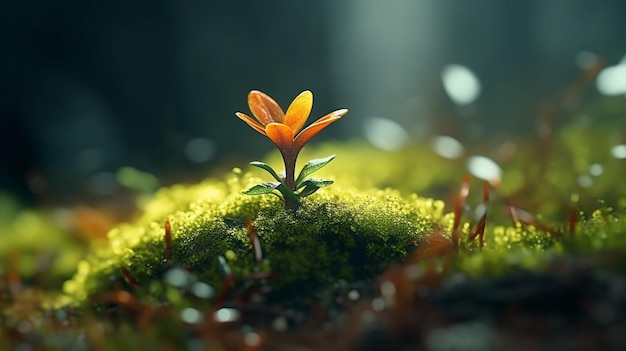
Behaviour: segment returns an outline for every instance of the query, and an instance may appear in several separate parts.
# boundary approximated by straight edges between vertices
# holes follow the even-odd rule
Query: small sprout
[[[479,222],[468,238],[471,243],[477,237],[479,238],[479,242],[481,249],[483,246],[483,239],[486,223],[488,211],[489,199],[490,198],[489,193],[489,184],[485,181],[483,188],[483,203],[484,211],[480,218]]]
[[[294,210],[298,208],[301,198],[312,194],[320,188],[330,185],[333,181],[306,178],[311,174],[328,164],[335,156],[312,160],[305,165],[296,179],[295,171],[297,156],[305,144],[314,136],[322,130],[345,115],[349,111],[345,109],[336,110],[319,119],[307,127],[302,129],[310,114],[313,102],[313,94],[309,91],[304,91],[295,98],[288,108],[286,114],[274,100],[267,95],[254,89],[248,96],[248,105],[255,119],[241,112],[234,113],[256,131],[272,140],[279,150],[284,160],[285,170],[284,174],[279,174],[268,165],[258,161],[252,162],[251,165],[263,169],[272,175],[276,182],[269,182],[256,185],[244,192],[244,194],[253,195],[274,194],[280,197],[286,207]]]
[[[568,234],[573,237],[574,233],[575,233],[576,227],[579,221],[579,217],[577,211],[573,208],[571,208],[568,213],[567,220],[567,222]]]
[[[462,212],[465,206],[467,198],[469,194],[469,182],[470,180],[469,175],[465,175],[462,182],[461,187],[455,199],[454,206],[454,219],[452,231],[452,242],[455,249],[458,250],[459,238],[460,227]]]
[[[507,208],[508,216],[512,219],[513,224],[520,223],[526,225],[531,225],[540,230],[551,234],[558,237],[562,236],[561,231],[549,225],[538,220],[536,216],[524,210],[514,206],[510,202]]]
[[[165,222],[164,244],[164,259],[166,263],[167,263],[171,262],[172,258],[172,250],[171,246],[172,242],[171,231],[171,226],[169,218],[167,218]]]
[[[131,274],[129,270],[122,266],[121,265],[120,269],[123,275],[124,279],[129,286],[134,289],[138,289],[139,288],[139,284],[132,274]]]
[[[263,255],[260,240],[258,236],[257,232],[253,225],[252,220],[247,220],[246,224],[248,236],[250,240],[253,247],[255,260],[258,263],[262,261]]]

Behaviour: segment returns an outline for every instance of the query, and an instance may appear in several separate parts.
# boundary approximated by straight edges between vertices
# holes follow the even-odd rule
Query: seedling
[[[286,208],[296,210],[300,204],[300,199],[314,193],[319,189],[333,184],[333,180],[309,178],[310,175],[325,166],[334,159],[335,155],[309,161],[303,168],[296,179],[295,171],[297,156],[306,143],[322,130],[345,115],[349,111],[345,109],[336,110],[317,120],[307,127],[302,129],[310,114],[313,102],[313,94],[309,91],[305,91],[299,94],[292,102],[285,113],[282,109],[271,97],[257,90],[252,90],[248,96],[248,105],[255,119],[239,111],[234,114],[258,132],[269,138],[278,148],[284,160],[285,171],[278,173],[268,165],[259,161],[250,162],[251,165],[267,171],[277,181],[258,184],[243,192],[248,195],[274,194],[283,200]]]

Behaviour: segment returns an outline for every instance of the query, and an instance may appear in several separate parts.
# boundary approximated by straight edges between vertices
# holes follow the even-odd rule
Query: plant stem
[[[297,153],[293,154],[287,153],[282,153],[283,158],[285,167],[285,177],[284,184],[290,192],[295,192],[295,169],[296,165]],[[299,203],[295,203],[290,199],[285,196],[285,207],[291,209],[295,211],[299,207]]]

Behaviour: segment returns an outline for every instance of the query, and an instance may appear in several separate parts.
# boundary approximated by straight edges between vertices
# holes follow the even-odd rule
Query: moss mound
[[[88,258],[79,263],[77,272],[72,279],[65,283],[64,292],[76,303],[84,302],[91,294],[112,290],[116,285],[126,288],[135,283],[142,289],[149,287],[151,282],[160,278],[173,264],[182,266],[200,280],[218,288],[224,280],[225,271],[231,271],[238,284],[244,284],[252,275],[268,274],[267,285],[279,296],[306,294],[339,280],[355,280],[372,278],[391,263],[403,260],[411,249],[433,230],[449,225],[450,218],[443,213],[443,202],[416,196],[401,196],[399,192],[391,190],[362,190],[334,185],[307,198],[297,212],[287,211],[279,200],[272,196],[245,196],[241,191],[263,180],[237,170],[223,181],[208,180],[200,184],[187,186],[178,185],[158,191],[152,199],[145,203],[143,215],[132,223],[121,224],[109,232],[109,244],[94,250]],[[165,219],[171,223],[171,261],[165,261]],[[251,231],[255,232],[260,240],[263,257],[261,261],[255,260],[254,249],[249,236]],[[252,230],[246,224],[249,220],[252,224]]]

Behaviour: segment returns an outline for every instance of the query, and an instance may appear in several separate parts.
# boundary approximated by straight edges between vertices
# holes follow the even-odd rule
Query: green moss
[[[218,256],[226,257],[231,270],[239,280],[257,271],[270,271],[277,276],[268,282],[279,293],[308,292],[312,289],[320,288],[338,279],[352,280],[370,278],[381,272],[389,263],[403,260],[411,248],[427,234],[449,222],[449,218],[443,214],[443,202],[412,196],[402,197],[399,192],[390,190],[365,190],[334,185],[306,198],[298,212],[285,210],[283,204],[274,196],[245,196],[240,191],[262,180],[236,170],[223,181],[211,180],[192,186],[176,186],[160,190],[152,199],[144,204],[144,214],[134,222],[122,224],[110,231],[108,245],[95,249],[88,258],[80,263],[76,275],[65,284],[64,291],[75,301],[84,301],[90,294],[110,290],[116,283],[124,285],[121,267],[127,270],[142,288],[159,279],[170,265],[164,261],[164,224],[167,217],[172,225],[172,260],[187,268],[198,278],[218,287],[223,280],[217,260]],[[254,262],[253,250],[245,223],[252,219],[264,253],[264,261],[258,264]]]
[[[459,270],[474,276],[486,276],[500,275],[515,269],[538,269],[544,266],[551,257],[562,252],[561,243],[552,234],[538,229],[533,226],[525,226],[519,224],[512,226],[494,225],[488,226],[485,231],[485,243],[482,248],[478,248],[476,243],[464,242],[464,250],[457,260]]]
[[[82,257],[84,251],[82,244],[66,230],[63,230],[50,214],[40,210],[26,209],[19,205],[16,200],[6,194],[0,193],[0,270],[19,273],[21,279],[28,281],[37,279],[40,284],[48,288],[59,289],[64,279],[68,278],[74,272],[77,263]]]
[[[576,236],[572,238],[572,245],[577,252],[586,253],[606,250],[626,252],[626,240],[623,239],[626,235],[626,207],[622,207],[616,210],[606,207],[594,211],[589,218],[577,226]]]
[[[588,263],[593,263],[608,269],[623,269],[626,259],[626,242],[623,238],[626,233],[626,208],[614,209],[607,206],[594,211],[589,215],[581,212],[579,221],[572,231],[556,227],[557,232],[537,228],[531,225],[523,225],[519,223],[513,226],[495,225],[487,226],[485,233],[485,246],[479,249],[475,243],[463,242],[463,249],[456,261],[456,269],[473,276],[485,276],[502,275],[513,270],[526,269],[535,270],[543,268],[557,258],[577,258],[587,257]],[[466,225],[465,238],[468,231]]]
[[[414,197],[404,199],[396,192],[388,190],[372,192],[325,192],[318,197],[313,197],[304,201],[302,208],[296,213],[273,209],[260,212],[255,224],[268,252],[273,267],[279,271],[285,282],[298,281],[299,286],[312,288],[340,279],[351,280],[368,278],[386,268],[390,262],[399,262],[405,258],[410,248],[426,234],[431,233],[435,227],[441,226],[443,215],[443,203]],[[424,214],[430,214],[430,218]]]

